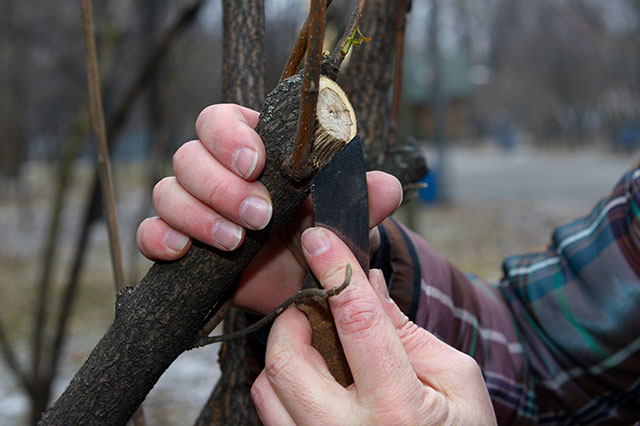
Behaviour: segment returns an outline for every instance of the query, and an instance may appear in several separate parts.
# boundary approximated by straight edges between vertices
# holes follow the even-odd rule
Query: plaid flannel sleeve
[[[437,254],[425,241],[390,219],[381,225],[381,248],[372,265],[383,269],[392,296],[410,319],[458,349],[474,357],[481,368],[500,424],[634,424],[640,417],[640,170],[637,166],[624,175],[609,196],[598,203],[590,214],[556,230],[546,251],[509,257],[504,263],[504,279],[496,286],[490,286],[478,279],[462,273]]]

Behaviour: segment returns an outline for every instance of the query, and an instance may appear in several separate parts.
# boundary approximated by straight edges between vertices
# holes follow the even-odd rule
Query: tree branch
[[[314,169],[311,156],[313,131],[318,95],[322,61],[322,49],[324,37],[326,6],[326,0],[312,0],[310,5],[307,50],[304,69],[302,89],[300,93],[300,111],[298,119],[294,149],[290,159],[284,164],[291,176],[301,180],[309,177]]]
[[[310,22],[310,15],[308,15],[303,25],[285,66],[279,81],[286,79],[297,73],[307,48],[308,34]],[[330,6],[332,0],[326,0],[326,9]]]
[[[352,43],[351,42],[359,26],[368,3],[368,0],[359,0],[353,10],[346,28],[341,38],[335,47],[331,57],[331,63],[339,68],[347,54]]]
[[[116,291],[121,290],[124,286],[124,273],[121,248],[117,222],[116,203],[109,154],[100,87],[97,58],[93,28],[92,5],[91,0],[81,0],[82,11],[83,36],[85,49],[84,50],[91,110],[93,127],[98,149],[98,167],[102,188],[106,220],[109,238],[111,259]]]
[[[9,368],[15,375],[25,389],[28,390],[30,389],[30,382],[27,376],[22,369],[21,369],[14,352],[8,339],[4,331],[4,324],[0,318],[0,350]]]
[[[389,133],[388,148],[395,146],[397,142],[397,135],[399,116],[400,103],[402,95],[403,65],[404,44],[406,23],[406,12],[407,14],[406,0],[398,0],[398,6],[396,18],[395,39],[395,49],[394,70],[393,91],[389,119]]]

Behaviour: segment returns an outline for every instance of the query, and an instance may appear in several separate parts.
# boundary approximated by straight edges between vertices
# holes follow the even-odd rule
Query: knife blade
[[[364,271],[368,274],[369,264],[369,229],[368,198],[366,178],[366,167],[360,137],[356,135],[329,163],[314,176],[311,185],[311,192],[316,226],[326,227],[335,233],[342,239],[355,255]]]
[[[311,185],[311,192],[316,226],[322,226],[334,232],[352,251],[365,273],[369,271],[369,229],[368,200],[366,178],[366,169],[360,137],[356,135],[329,163],[314,176]],[[306,314],[311,325],[313,335],[312,346],[318,350],[325,360],[331,373],[337,381],[345,387],[354,382],[337,332],[327,299],[314,299],[313,301],[297,304],[298,308]],[[309,271],[302,288],[315,288],[321,286]]]

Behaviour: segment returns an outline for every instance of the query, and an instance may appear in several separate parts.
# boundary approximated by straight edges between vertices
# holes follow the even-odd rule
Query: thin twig
[[[199,338],[192,348],[196,348],[211,344],[234,339],[242,337],[258,330],[271,322],[289,306],[294,303],[300,304],[312,299],[327,299],[339,294],[349,285],[352,275],[352,267],[348,263],[345,268],[345,277],[343,283],[339,286],[327,290],[314,288],[301,290],[287,299],[272,311],[258,321],[243,329],[228,334]]]
[[[397,140],[397,133],[399,118],[400,103],[402,95],[403,63],[403,57],[406,21],[406,4],[405,0],[398,0],[396,20],[394,74],[392,101],[391,103],[389,121],[389,129],[387,149],[394,146]]]
[[[117,222],[117,216],[111,168],[110,164],[105,122],[102,104],[95,43],[93,29],[92,6],[91,0],[81,0],[82,10],[84,49],[93,126],[98,148],[98,166],[103,195],[105,211],[110,244],[110,248],[116,291],[124,288],[124,274]]]
[[[310,16],[307,17],[301,29],[295,44],[290,53],[290,55],[284,68],[280,78],[280,82],[288,78],[297,73],[307,48],[308,30],[310,23]],[[332,0],[326,0],[326,8],[328,8]]]
[[[313,130],[318,96],[319,80],[321,72],[322,52],[325,26],[326,0],[312,0],[309,15],[309,29],[307,47],[307,53],[305,61],[302,87],[300,97],[300,110],[297,123],[296,138],[292,154],[285,164],[290,176],[299,179],[306,179],[311,173],[312,167],[311,158]]]
[[[35,319],[32,337],[32,350],[31,369],[32,379],[35,383],[40,381],[42,376],[46,379],[49,372],[41,370],[43,348],[45,344],[44,331],[48,308],[50,301],[49,293],[50,293],[54,262],[59,234],[62,211],[69,185],[73,178],[73,164],[81,149],[83,139],[89,127],[88,102],[83,104],[80,114],[80,118],[71,131],[58,167],[57,187],[48,227],[49,232],[43,250],[41,261],[41,270],[38,282]]]
[[[368,0],[358,0],[358,1],[351,15],[347,26],[341,38],[335,47],[330,60],[336,67],[340,66],[347,54],[354,34],[355,34],[360,23],[365,10],[367,6]]]
[[[21,369],[14,352],[8,339],[4,331],[3,323],[0,319],[0,350],[9,368],[15,375],[21,383],[28,392],[30,388],[30,382],[28,378],[22,369]]]
[[[113,148],[117,141],[117,136],[137,99],[153,74],[158,69],[158,65],[168,52],[173,42],[194,19],[205,0],[195,0],[193,3],[183,8],[178,17],[170,27],[157,42],[138,70],[131,83],[125,91],[109,122],[107,134],[107,140],[111,140],[110,148]],[[58,316],[51,358],[46,376],[50,382],[57,369],[66,334],[67,327],[71,314],[72,306],[77,290],[82,263],[88,243],[93,218],[97,216],[94,212],[95,198],[98,199],[99,187],[94,176],[91,190],[91,197],[85,210],[83,222],[73,258],[74,262],[71,269],[70,277],[61,296],[62,302]]]
[[[223,321],[232,305],[232,298],[222,305],[218,311],[210,318],[200,331],[200,337],[206,337]]]

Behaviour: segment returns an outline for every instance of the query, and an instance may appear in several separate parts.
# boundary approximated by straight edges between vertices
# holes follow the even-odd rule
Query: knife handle
[[[340,341],[332,314],[329,306],[328,299],[315,296],[315,297],[296,303],[297,308],[306,314],[312,329],[312,345],[322,356],[327,364],[329,370],[333,376],[342,386],[346,387],[353,383],[353,377],[349,367]],[[317,281],[309,270],[304,281],[303,288],[318,288]]]

